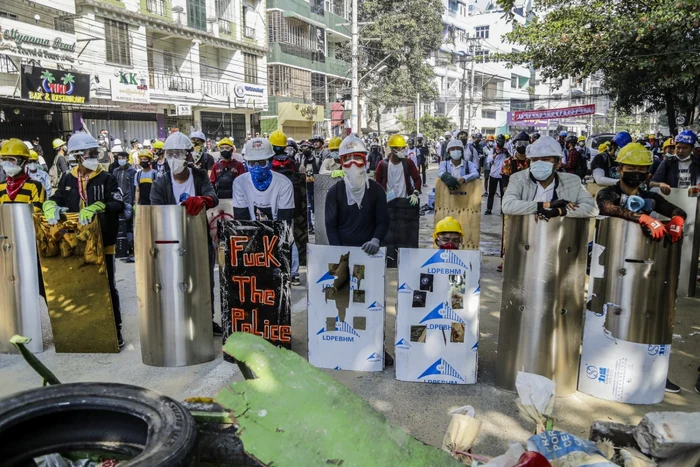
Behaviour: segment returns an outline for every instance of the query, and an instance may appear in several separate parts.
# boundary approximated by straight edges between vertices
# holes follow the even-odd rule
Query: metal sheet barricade
[[[663,399],[672,339],[681,250],[681,242],[655,241],[644,234],[639,224],[619,218],[598,218],[591,260],[589,294],[586,313],[579,381],[579,391],[604,399],[643,404],[659,402]]]
[[[411,206],[407,198],[397,198],[388,203],[389,223],[387,232],[382,242],[382,246],[386,246],[387,264],[387,268],[397,268],[398,254],[400,248],[418,248],[419,241],[420,219],[419,205]]]
[[[0,208],[0,353],[13,353],[17,350],[9,341],[13,335],[18,334],[33,339],[27,346],[31,352],[43,352],[41,327],[40,304],[43,300],[40,295],[36,242],[33,218],[33,206],[29,204],[2,204]]]
[[[670,202],[684,210],[687,216],[684,227],[683,234],[683,240],[678,287],[678,296],[685,297],[694,297],[696,293],[698,265],[698,256],[700,253],[700,221],[700,198],[688,196],[688,189],[684,189],[674,188],[666,198]]]
[[[498,345],[498,359],[495,382],[497,387],[513,392],[518,370],[542,375],[556,382],[555,396],[565,396],[575,392],[577,378],[584,303],[584,288],[587,252],[588,218],[554,218],[548,222],[542,221],[536,222],[534,216],[508,216]]]
[[[208,228],[204,211],[197,216],[187,216],[183,206],[140,206],[136,217],[135,238],[137,297],[139,310],[142,357],[144,364],[167,367],[193,365],[215,359],[212,324],[207,239]]]
[[[321,245],[329,245],[328,240],[325,223],[325,206],[328,190],[340,180],[339,178],[333,178],[329,175],[323,174],[325,175],[314,175],[315,195],[314,203],[315,207],[315,222],[314,231],[315,239],[314,244]]]

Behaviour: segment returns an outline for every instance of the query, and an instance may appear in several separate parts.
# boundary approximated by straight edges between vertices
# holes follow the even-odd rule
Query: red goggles
[[[341,162],[342,166],[348,168],[355,164],[358,167],[364,167],[366,164],[366,155],[361,153],[355,153],[351,154],[348,154],[341,157]]]

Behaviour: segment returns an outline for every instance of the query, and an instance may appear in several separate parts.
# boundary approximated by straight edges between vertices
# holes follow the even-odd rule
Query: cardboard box
[[[376,255],[369,256],[358,247],[329,246],[308,244],[308,361],[316,367],[343,370],[368,371],[382,371],[384,364],[383,342],[384,336],[385,248],[381,249]]]
[[[404,381],[455,384],[475,384],[477,377],[478,353],[478,342],[480,251],[470,250],[399,249],[398,296],[395,342],[396,354],[396,379]]]

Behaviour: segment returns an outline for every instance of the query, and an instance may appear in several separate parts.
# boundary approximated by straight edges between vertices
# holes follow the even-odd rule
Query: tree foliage
[[[700,0],[540,0],[537,5],[545,14],[539,17],[534,17],[524,25],[514,24],[512,32],[505,35],[507,40],[524,48],[524,52],[509,54],[506,58],[516,63],[531,63],[547,79],[565,78],[571,76],[588,76],[599,71],[603,77],[603,85],[618,109],[631,112],[638,106],[648,110],[666,110],[672,133],[676,133],[675,122],[678,113],[684,116],[687,123],[696,123],[695,109],[700,99]],[[499,4],[508,12],[513,5],[514,0],[499,0]]]
[[[447,131],[451,131],[454,125],[452,123],[449,117],[443,116],[424,115],[420,119],[420,132],[427,138],[432,139],[436,139]],[[397,116],[397,119],[403,128],[403,134],[416,135],[416,123],[415,119],[411,119],[401,116]]]

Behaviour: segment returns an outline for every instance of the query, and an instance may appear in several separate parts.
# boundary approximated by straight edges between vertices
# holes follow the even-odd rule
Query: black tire
[[[32,458],[51,453],[85,450],[134,456],[131,460],[119,464],[126,466],[193,466],[197,439],[197,431],[193,417],[180,403],[153,391],[134,386],[106,383],[72,383],[45,387],[22,392],[0,400],[0,466],[17,466],[34,465]]]

